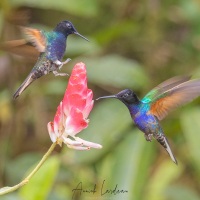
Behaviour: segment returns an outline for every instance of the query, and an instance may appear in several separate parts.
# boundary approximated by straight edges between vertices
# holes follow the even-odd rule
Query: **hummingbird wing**
[[[168,90],[172,88],[177,85],[187,81],[190,80],[190,76],[177,76],[172,78],[171,78],[163,82],[154,88],[149,92],[148,92],[142,100],[143,103],[150,103],[155,100],[158,98],[156,97]]]
[[[39,52],[45,52],[46,48],[46,39],[45,34],[44,32],[37,29],[30,28],[24,27],[21,28],[23,32],[26,36],[27,37],[27,41],[32,43]]]
[[[46,48],[46,33],[37,29],[34,29],[25,27],[21,27],[21,29],[24,34],[26,38],[27,39],[19,39],[15,40],[7,41],[0,43],[0,48],[6,51],[20,55],[31,57],[35,59],[35,58],[39,56],[39,52],[45,52]]]
[[[195,98],[200,95],[200,80],[189,80],[189,76],[188,78],[186,77],[182,79],[179,77],[175,77],[165,82],[164,83],[168,82],[169,84],[171,80],[173,80],[172,81],[176,79],[178,81],[175,81],[170,84],[165,85],[165,84],[163,88],[158,88],[158,90],[153,93],[154,89],[147,94],[143,99],[142,102],[145,103],[150,103],[150,110],[151,114],[155,115],[159,120],[161,120],[165,117],[166,117],[168,113],[179,106],[187,103],[191,101]],[[162,85],[161,83],[159,86]]]
[[[39,52],[36,49],[36,48],[30,45],[29,46],[26,39],[20,39],[18,40],[7,41],[0,44],[0,49],[5,50],[3,51],[8,51],[8,52],[16,54],[22,56],[28,57],[29,59],[30,61],[30,59],[35,61],[35,59],[39,56]]]

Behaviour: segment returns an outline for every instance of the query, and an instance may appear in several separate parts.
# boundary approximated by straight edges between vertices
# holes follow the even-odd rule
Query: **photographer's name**
[[[124,189],[118,188],[118,184],[115,184],[113,188],[107,188],[105,185],[105,180],[104,180],[101,185],[101,186],[98,191],[97,189],[97,185],[95,183],[94,186],[91,188],[85,188],[83,187],[83,183],[81,182],[80,181],[74,189],[72,189],[72,198],[73,200],[75,196],[80,195],[80,196],[84,193],[90,194],[93,195],[96,193],[99,193],[99,195],[103,196],[107,194],[108,195],[116,195],[121,194],[128,193],[128,191]]]

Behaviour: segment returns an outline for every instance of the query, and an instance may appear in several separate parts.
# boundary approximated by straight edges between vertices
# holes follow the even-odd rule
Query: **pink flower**
[[[94,102],[92,98],[93,98],[93,94],[92,90],[87,88],[87,82],[86,67],[84,63],[77,63],[74,67],[71,75],[69,81],[63,100],[61,101],[59,105],[53,122],[49,122],[47,126],[52,142],[58,142],[60,145],[63,141],[70,148],[81,150],[87,150],[91,148],[102,148],[102,146],[98,144],[86,141],[76,136],[76,134],[83,130],[83,129],[87,128],[89,121],[87,118],[89,114],[93,107]]]

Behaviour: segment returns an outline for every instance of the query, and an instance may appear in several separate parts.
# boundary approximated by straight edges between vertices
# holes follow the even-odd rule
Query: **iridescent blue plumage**
[[[27,41],[32,43],[37,49],[40,53],[40,55],[37,62],[33,68],[28,76],[18,89],[13,96],[14,99],[16,99],[33,81],[39,78],[44,75],[48,74],[49,72],[53,72],[56,76],[58,75],[62,76],[67,74],[57,72],[63,65],[67,63],[70,59],[68,59],[64,62],[61,62],[62,59],[64,55],[66,48],[66,42],[68,35],[73,34],[75,34],[81,37],[86,40],[87,40],[85,37],[78,33],[73,25],[70,21],[63,21],[58,24],[54,30],[49,32],[41,31],[40,31],[36,29],[27,28],[23,28],[24,33],[27,35]]]
[[[49,32],[46,34],[45,35],[47,42],[46,53],[47,51],[47,59],[54,61],[58,60],[62,60],[63,57],[65,52],[66,46],[66,36],[63,34],[58,32],[52,31],[53,32]]]
[[[190,77],[187,76],[183,77],[175,77],[166,81],[162,83],[152,90],[141,100],[139,100],[135,93],[129,89],[124,90],[115,95],[107,96],[98,98],[98,99],[105,98],[116,98],[123,102],[127,107],[133,120],[136,125],[144,134],[147,141],[152,141],[153,137],[164,147],[170,156],[173,161],[177,164],[177,161],[170,148],[169,143],[160,125],[159,120],[162,120],[168,113],[168,112],[172,110],[178,106],[186,103],[193,100],[195,98],[200,95],[200,80],[190,80],[189,81]]]

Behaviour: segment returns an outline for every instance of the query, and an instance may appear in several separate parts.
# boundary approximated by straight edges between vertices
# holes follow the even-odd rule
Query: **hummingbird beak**
[[[87,41],[89,42],[89,40],[85,37],[79,33],[77,32],[75,32],[73,33],[81,37]]]
[[[115,95],[112,95],[108,96],[103,96],[96,99],[96,100],[108,98],[117,98],[117,96]]]

